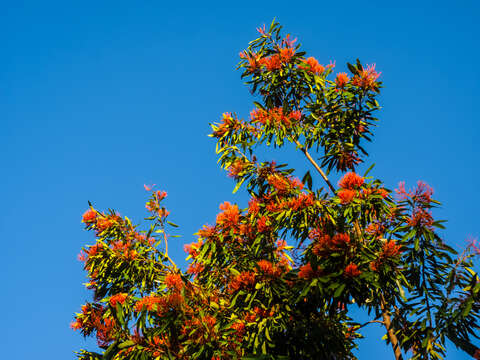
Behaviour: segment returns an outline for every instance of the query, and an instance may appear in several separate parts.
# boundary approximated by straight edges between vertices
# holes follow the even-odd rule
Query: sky
[[[82,229],[81,216],[90,201],[99,209],[114,208],[138,224],[144,224],[146,193],[142,185],[154,183],[169,194],[166,204],[182,236],[170,245],[173,257],[184,266],[183,244],[196,240],[193,235],[204,223],[213,223],[220,203],[228,201],[246,205],[245,191],[232,194],[234,184],[218,166],[214,140],[208,137],[210,123],[219,121],[223,112],[230,111],[247,118],[254,100],[235,69],[239,53],[257,35],[255,28],[276,18],[321,64],[336,61],[336,71],[346,71],[346,63],[359,58],[366,64],[375,63],[384,84],[380,101],[379,122],[374,141],[366,146],[371,156],[365,165],[376,164],[372,173],[393,190],[401,180],[412,186],[420,179],[430,184],[443,207],[435,212],[437,218],[449,220],[441,235],[447,243],[458,249],[480,234],[477,208],[480,203],[478,136],[480,132],[478,44],[480,5],[473,1],[302,1],[223,2],[102,1],[3,1],[0,14],[0,151],[1,197],[5,206],[0,215],[2,294],[0,304],[4,310],[0,332],[3,359],[74,359],[73,351],[94,344],[69,328],[74,314],[90,296],[83,286],[86,277],[77,256],[82,246],[93,243],[93,236]],[[383,330],[372,325],[356,354],[361,359],[393,359],[391,349],[382,343]],[[276,162],[288,160],[293,167],[309,168],[299,154],[271,153]],[[448,359],[469,359],[449,344]]]

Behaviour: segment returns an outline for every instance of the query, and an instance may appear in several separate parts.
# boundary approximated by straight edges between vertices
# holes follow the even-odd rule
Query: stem
[[[165,253],[164,255],[174,267],[176,269],[178,268],[171,258],[169,257],[168,252],[168,238],[164,229],[163,229],[162,233],[163,232],[165,243]]]
[[[398,340],[391,326],[391,318],[387,308],[386,307],[386,303],[383,294],[380,294],[380,301],[381,299],[380,305],[382,312],[383,321],[387,330],[387,334],[390,341],[395,355],[395,359],[398,360],[403,360],[402,354],[401,351]]]
[[[297,139],[294,139],[294,140],[296,144],[301,150],[316,169],[320,174],[321,176],[325,181],[332,192],[335,193],[336,191],[326,175],[320,167],[311,156],[307,150],[306,147],[301,144],[300,143]]]

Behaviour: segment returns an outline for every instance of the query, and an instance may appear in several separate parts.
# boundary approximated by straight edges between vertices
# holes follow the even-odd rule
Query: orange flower
[[[310,262],[307,263],[299,268],[298,277],[300,278],[307,279],[307,280],[319,275],[320,275],[321,272],[318,268],[315,272],[313,269]]]
[[[124,304],[125,301],[128,296],[128,294],[124,293],[120,293],[112,296],[109,300],[109,302],[112,307],[116,307],[116,305],[117,303]]]
[[[349,78],[346,73],[339,73],[336,78],[335,80],[337,88],[344,88],[344,86],[348,83],[349,79]]]
[[[331,241],[333,246],[337,247],[339,246],[343,246],[350,243],[350,238],[348,234],[345,234],[339,233],[333,236],[332,241]]]
[[[266,275],[273,276],[277,276],[281,275],[281,269],[280,269],[273,265],[270,261],[265,260],[261,260],[257,262],[257,264],[261,272],[262,272]]]
[[[151,311],[158,311],[164,308],[166,304],[165,298],[154,295],[144,297],[135,303],[134,309],[137,313],[144,310]]]
[[[337,194],[340,199],[342,204],[347,204],[351,202],[355,197],[356,196],[356,192],[352,190],[348,189],[340,189]]]
[[[244,167],[248,164],[242,159],[237,158],[233,163],[232,163],[228,169],[228,176],[234,178],[238,178],[239,174],[246,168]]]
[[[239,221],[239,210],[237,205],[232,205],[228,202],[225,202],[219,206],[220,210],[223,210],[223,212],[218,214],[216,220],[217,223],[229,227],[237,225]]]
[[[179,274],[172,273],[168,273],[165,278],[165,285],[169,288],[175,289],[177,291],[181,291],[184,286],[184,284]]]
[[[284,47],[286,48],[280,48],[279,51],[280,56],[282,63],[288,63],[291,59],[295,53],[295,51],[293,48],[289,47]]]
[[[244,288],[249,287],[255,284],[256,280],[255,274],[252,272],[243,272],[238,275],[234,277],[232,281],[230,283],[230,288],[234,291],[236,291],[240,289],[240,288]]]
[[[345,276],[350,277],[356,277],[360,275],[361,273],[361,271],[359,270],[357,265],[353,263],[351,263],[345,268],[344,272]]]
[[[350,189],[352,190],[357,188],[363,185],[364,181],[364,178],[360,176],[353,172],[347,172],[339,182],[338,184],[341,188],[346,189]]]
[[[387,258],[391,258],[396,256],[400,254],[401,245],[397,245],[395,241],[396,240],[391,240],[389,241],[388,241],[384,244],[383,249],[381,256]]]
[[[195,243],[194,241],[193,243],[184,245],[184,251],[194,258],[198,255],[198,251],[199,249],[202,245],[204,240],[200,239]]]
[[[366,67],[368,68],[362,70],[359,75],[355,75],[353,79],[352,78],[352,83],[353,85],[361,87],[366,90],[371,90],[375,89],[377,85],[376,81],[379,77],[381,73],[377,73],[375,69],[375,64],[371,65]]]
[[[204,269],[204,265],[199,263],[190,263],[187,269],[187,273],[197,275],[203,271]]]
[[[259,202],[258,198],[254,197],[252,197],[249,201],[248,206],[249,204],[248,213],[255,216],[256,215],[257,215],[260,209]]]
[[[239,337],[243,337],[243,336],[245,333],[245,323],[241,321],[240,321],[231,325],[231,328],[235,330],[236,332],[235,334]]]
[[[264,65],[268,71],[272,71],[280,69],[282,65],[282,60],[279,54],[275,54],[261,59],[260,60],[259,62]]]
[[[89,224],[95,222],[97,214],[96,211],[90,208],[83,214],[82,218],[82,222],[86,223],[84,224]]]
[[[267,225],[267,221],[268,219],[264,216],[263,216],[258,220],[257,224],[257,228],[258,232],[263,233],[268,231],[269,230],[269,226]]]
[[[302,60],[304,64],[299,65],[298,68],[311,72],[318,75],[322,74],[325,70],[325,67],[319,64],[317,60],[313,57],[310,57],[305,60]]]

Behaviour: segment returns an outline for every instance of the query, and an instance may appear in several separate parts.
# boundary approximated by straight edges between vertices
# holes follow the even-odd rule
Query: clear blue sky
[[[86,280],[77,255],[82,245],[93,242],[92,235],[83,231],[79,220],[90,199],[99,209],[112,207],[140,223],[144,217],[145,183],[154,183],[169,194],[167,205],[183,236],[174,246],[174,256],[183,264],[182,244],[193,241],[192,234],[206,222],[213,222],[220,203],[227,200],[245,204],[245,193],[232,195],[233,183],[217,166],[213,140],[207,137],[210,122],[219,120],[222,112],[233,111],[246,117],[253,106],[250,94],[234,70],[239,52],[257,35],[254,28],[276,17],[310,54],[325,63],[336,59],[337,71],[345,71],[345,63],[358,57],[365,63],[376,63],[385,86],[381,99],[383,107],[374,143],[367,146],[376,167],[374,173],[393,189],[402,179],[413,185],[419,178],[431,184],[443,206],[435,215],[450,221],[443,235],[449,243],[461,248],[468,237],[479,237],[478,205],[480,201],[478,136],[479,132],[479,5],[473,1],[416,1],[269,1],[229,3],[218,2],[106,1],[3,1],[0,13],[0,118],[1,198],[5,207],[0,216],[2,293],[0,304],[4,310],[0,332],[3,359],[74,359],[73,351],[90,343],[68,328],[73,315],[90,296],[81,284]],[[391,351],[380,342],[382,331],[373,326],[360,346],[359,359],[392,359]],[[285,155],[298,166],[306,166],[300,157]],[[447,359],[468,359],[454,350]],[[275,159],[282,162],[282,153]]]

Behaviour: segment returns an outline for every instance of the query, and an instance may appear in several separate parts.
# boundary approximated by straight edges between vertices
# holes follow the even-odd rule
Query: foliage
[[[220,122],[212,125],[212,137],[216,139],[220,164],[236,182],[235,192],[244,184],[250,196],[249,206],[244,210],[228,202],[222,203],[215,224],[198,230],[198,241],[185,246],[190,262],[187,272],[182,272],[168,255],[168,228],[177,226],[168,221],[169,213],[162,204],[167,193],[147,188],[152,194],[146,205],[151,227],[141,231],[127,218],[122,218],[112,210],[104,213],[91,207],[82,217],[87,229],[95,232],[96,244],[84,248],[81,256],[89,277],[88,288],[93,289],[93,301],[84,305],[71,325],[85,336],[95,335],[102,353],[81,350],[77,357],[84,359],[353,359],[362,326],[380,322],[386,329],[385,341],[391,343],[397,360],[407,355],[414,359],[439,359],[444,357],[446,339],[478,359],[480,352],[471,342],[478,328],[480,283],[471,263],[476,252],[475,243],[459,255],[440,238],[435,229],[443,228],[442,221],[434,221],[431,210],[440,203],[432,199],[433,190],[421,181],[414,190],[406,190],[403,184],[393,193],[378,179],[354,173],[356,166],[366,158],[364,143],[372,139],[381,84],[374,66],[364,66],[358,61],[348,65],[349,73],[339,73],[331,80],[335,64],[321,65],[315,58],[306,56],[289,36],[281,37],[279,24],[273,22],[269,29],[259,28],[260,37],[241,53],[238,67],[258,100],[247,121],[225,112]],[[258,160],[255,151],[261,146],[283,147],[289,145],[302,152],[326,183],[327,188],[316,188],[310,170],[299,181],[286,164]],[[352,318],[352,310],[358,307],[367,311],[372,320],[362,325]],[[333,170],[344,173],[337,191],[326,175]],[[319,165],[309,151],[321,156]]]

